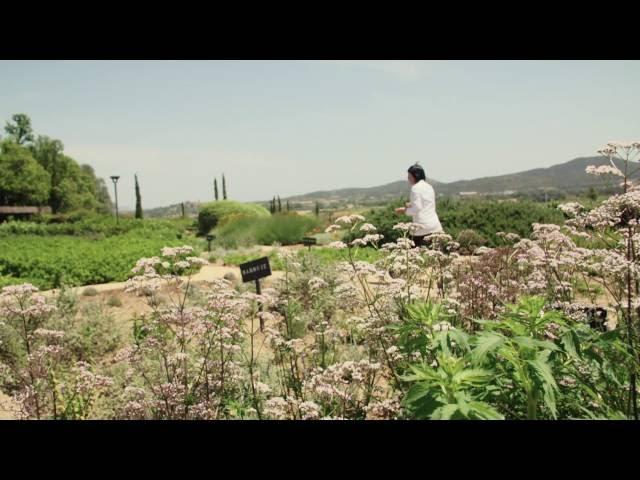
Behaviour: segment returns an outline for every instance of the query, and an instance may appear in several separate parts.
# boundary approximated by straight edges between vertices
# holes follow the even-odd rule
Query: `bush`
[[[107,300],[107,305],[111,307],[120,307],[122,306],[122,302],[118,297],[112,296]]]
[[[455,238],[464,230],[473,230],[478,234],[485,238],[489,247],[495,247],[501,244],[500,238],[496,234],[500,232],[515,233],[522,237],[527,238],[532,232],[532,223],[551,223],[561,225],[564,220],[563,214],[552,205],[537,203],[529,200],[511,201],[502,201],[486,199],[461,200],[449,198],[445,198],[437,201],[436,210],[444,231]],[[378,233],[384,235],[383,243],[396,241],[403,234],[398,230],[394,230],[393,226],[398,223],[411,221],[411,217],[395,215],[394,209],[404,204],[405,200],[398,200],[384,208],[370,211],[364,214],[367,222],[372,224],[378,228]],[[344,241],[349,241],[364,235],[361,231],[346,234]]]
[[[101,358],[106,354],[115,350],[120,344],[120,334],[113,318],[105,312],[101,304],[88,304],[82,308],[80,320],[76,320],[70,316],[59,319],[51,326],[65,331],[64,344],[77,360],[90,361]]]
[[[218,244],[227,248],[234,248],[251,246],[256,244],[269,245],[276,243],[283,245],[299,244],[304,236],[319,225],[319,221],[314,217],[290,213],[283,213],[264,218],[238,218],[219,227],[216,231]]]
[[[56,305],[58,309],[62,314],[71,315],[75,315],[77,308],[77,296],[72,289],[67,288],[66,286],[62,286],[56,298]]]
[[[311,230],[317,227],[320,221],[313,217],[300,215],[293,213],[288,214],[279,214],[260,222],[256,222],[256,239],[259,244],[266,245],[271,245],[274,243],[278,243],[282,245],[293,245],[301,242],[303,237]]]
[[[198,218],[199,234],[206,235],[212,229],[216,227],[223,219],[231,215],[242,215],[246,217],[269,217],[270,213],[263,207],[259,205],[244,203],[228,200],[224,200],[206,204],[199,210]]]
[[[134,231],[144,236],[159,235],[168,238],[177,238],[189,224],[189,220],[177,219],[173,220],[157,219],[141,221],[133,219],[127,219],[121,218],[117,224],[113,217],[96,215],[88,217],[82,216],[57,215],[53,216],[34,217],[31,221],[8,221],[0,224],[0,237],[18,235],[57,236],[62,235],[99,237],[103,238],[120,235]]]
[[[109,235],[100,239],[93,236],[42,235],[9,235],[0,238],[0,286],[28,282],[42,289],[51,289],[62,285],[75,286],[99,284],[117,281],[125,281],[132,275],[131,270],[138,259],[158,255],[162,247],[173,247],[191,243],[190,239],[177,239],[179,223],[160,221],[136,220],[142,228],[134,228],[120,235]],[[195,255],[199,255],[198,244],[193,244],[196,249]]]
[[[89,288],[85,288],[82,293],[83,296],[94,296],[98,295],[98,291],[95,288],[91,287],[87,287]]]
[[[502,201],[478,199],[470,200],[461,200],[445,199],[437,204],[437,212],[444,230],[453,237],[457,237],[462,230],[472,229],[486,238],[489,246],[494,247],[501,244],[500,239],[496,234],[500,232],[515,233],[524,238],[528,238],[532,232],[532,223],[551,223],[560,225],[564,223],[564,216],[562,212],[550,205],[538,203],[526,200],[512,201]]]
[[[471,229],[466,229],[461,231],[456,239],[460,246],[461,253],[468,254],[472,254],[477,248],[486,244],[487,243],[486,239],[475,231]]]

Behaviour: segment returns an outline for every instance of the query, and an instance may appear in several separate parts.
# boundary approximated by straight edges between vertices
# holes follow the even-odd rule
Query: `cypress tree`
[[[319,204],[320,203],[316,202],[315,209],[315,215],[318,216],[319,216],[319,210],[320,212]]]
[[[288,199],[286,202],[286,207],[288,213],[290,210],[290,204]]]
[[[219,199],[218,187],[217,182],[217,178],[215,178],[214,181],[214,191],[215,201],[218,201]]]
[[[278,201],[277,199],[278,203],[278,212],[282,213],[282,206],[281,201],[279,195],[278,196]]]
[[[225,200],[227,200],[227,196],[226,181],[224,174],[223,173],[222,180],[223,198]]]
[[[143,219],[143,213],[141,203],[141,198],[139,185],[137,177],[137,173],[134,177],[135,177],[135,185],[136,203],[135,218],[138,219]]]

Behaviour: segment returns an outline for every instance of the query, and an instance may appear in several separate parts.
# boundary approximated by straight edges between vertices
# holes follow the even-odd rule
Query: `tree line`
[[[29,116],[25,114],[14,114],[5,126],[6,137],[0,139],[0,205],[25,206],[50,206],[54,214],[80,210],[87,210],[102,213],[109,213],[112,209],[111,199],[104,179],[96,177],[94,170],[90,165],[85,164],[81,165],[75,160],[64,153],[64,146],[61,141],[44,135],[36,135],[33,130]]]
[[[4,128],[7,137],[0,137],[0,205],[19,206],[49,206],[54,214],[76,211],[85,211],[107,215],[113,211],[113,205],[105,179],[97,177],[92,166],[78,162],[64,153],[64,145],[60,140],[37,134],[33,130],[30,117],[23,113],[13,115]],[[135,178],[136,210],[135,217],[142,219],[143,215],[139,181],[136,173]]]

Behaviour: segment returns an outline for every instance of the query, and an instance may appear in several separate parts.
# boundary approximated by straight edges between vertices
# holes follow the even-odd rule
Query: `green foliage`
[[[125,228],[125,232],[120,234],[107,230],[108,235],[86,236],[48,235],[52,232],[45,232],[43,236],[18,234],[0,235],[3,247],[0,251],[0,285],[30,282],[42,289],[49,289],[63,285],[76,286],[126,280],[131,274],[131,269],[138,259],[157,255],[164,246],[181,246],[186,242],[178,236],[181,230],[175,227],[185,223],[163,220],[142,222],[131,220],[120,222],[120,226]],[[43,225],[44,231],[48,228],[65,228],[69,225]],[[100,221],[92,225],[98,229],[106,226]],[[134,223],[140,224],[137,228],[129,228]],[[25,224],[33,227],[38,224]]]
[[[548,223],[563,224],[564,215],[552,205],[538,203],[526,200],[516,201],[502,201],[481,199],[463,200],[445,198],[438,201],[436,206],[438,216],[445,232],[455,238],[459,236],[464,230],[473,230],[487,241],[487,246],[492,247],[500,245],[500,239],[495,235],[499,232],[511,232],[528,238],[532,231],[531,223]],[[364,214],[368,223],[372,223],[384,237],[383,242],[394,242],[403,234],[399,231],[392,228],[398,223],[411,221],[411,217],[395,215],[394,209],[404,205],[406,199],[400,199],[383,208],[372,210]],[[345,237],[345,241],[350,241],[354,238],[363,236],[362,232],[352,232]]]
[[[299,215],[295,214],[279,214],[260,221],[256,223],[255,238],[258,243],[264,245],[271,245],[276,242],[283,245],[290,245],[299,243],[306,234],[318,225],[317,219],[307,216]]]
[[[412,373],[404,377],[405,380],[414,383],[405,398],[405,403],[411,410],[415,418],[420,419],[446,420],[453,419],[476,419],[499,420],[505,417],[489,404],[478,399],[486,389],[492,378],[492,371],[474,368],[468,368],[464,359],[451,356],[440,355],[437,359],[438,367],[432,367],[424,364],[411,367]]]
[[[138,222],[132,219],[122,218],[117,224],[112,216],[105,216],[87,215],[79,212],[73,215],[63,215],[43,216],[30,222],[20,221],[10,221],[0,224],[0,237],[18,235],[57,236],[58,235],[87,236],[98,240],[102,238],[124,234],[135,230],[141,236],[147,235],[152,236],[162,236],[166,238],[176,238],[190,223],[185,220],[147,220],[143,222]]]
[[[98,295],[98,291],[95,288],[91,287],[87,287],[89,288],[85,288],[82,293],[83,296],[94,296]]]
[[[63,154],[64,147],[61,141],[40,135],[35,140],[29,117],[24,114],[15,114],[5,128],[10,137],[3,143],[0,155],[0,204],[20,205],[31,204],[40,205],[49,204],[54,213],[84,210],[100,213],[110,213],[111,201],[104,180],[96,177],[93,168],[88,165],[80,165],[73,159]]]
[[[49,186],[50,178],[48,173],[38,163],[27,149],[15,143],[5,140],[0,146],[0,205],[45,205],[49,197]]]
[[[325,247],[311,247],[310,254],[320,259],[323,263],[328,264],[346,261],[345,260],[346,253],[344,251]],[[362,261],[373,263],[383,258],[383,254],[374,248],[365,247],[354,250],[355,254],[355,260]],[[300,255],[307,251],[306,249],[299,252]]]
[[[437,212],[444,230],[455,238],[462,230],[472,229],[488,239],[488,245],[492,247],[498,245],[500,241],[496,234],[498,232],[506,232],[515,233],[523,237],[529,237],[532,231],[531,224],[536,223],[549,223],[562,224],[564,220],[562,212],[548,205],[527,201],[457,200],[446,200],[439,203],[437,207]]]
[[[284,213],[262,218],[256,218],[238,217],[229,221],[216,230],[217,242],[221,245],[228,248],[236,248],[241,246],[264,245],[270,245],[277,243],[285,245],[299,244],[304,236],[319,225],[318,220],[312,217],[292,213],[288,214]]]
[[[208,233],[227,217],[231,215],[242,215],[248,217],[258,218],[263,217],[268,217],[269,213],[265,208],[259,205],[226,200],[214,202],[203,205],[200,210],[198,217],[199,232],[204,235]]]
[[[33,141],[33,132],[30,119],[28,115],[21,113],[12,115],[12,120],[7,122],[5,127],[5,131],[13,140],[13,141],[19,145],[25,144]]]
[[[460,232],[455,240],[460,244],[460,253],[465,254],[472,254],[477,248],[486,244],[486,239],[481,235],[471,229],[465,229]]]
[[[72,355],[78,360],[89,361],[100,359],[106,354],[117,349],[121,341],[121,335],[112,316],[107,313],[100,304],[88,304],[83,306],[78,319],[71,316],[61,317],[52,321],[52,327],[65,331],[64,344]]]
[[[504,415],[510,419],[568,418],[624,418],[625,404],[618,392],[624,388],[625,368],[631,358],[617,331],[600,334],[582,323],[568,322],[559,312],[546,309],[544,299],[537,297],[523,297],[517,305],[510,305],[498,320],[476,321],[483,328],[475,334],[467,334],[454,328],[436,328],[447,316],[439,305],[430,303],[411,304],[404,309],[402,322],[388,327],[396,333],[399,348],[406,354],[419,352],[422,359],[419,363],[409,365],[402,379],[410,384],[404,401],[409,417],[438,419],[453,418],[500,418]]]
[[[81,168],[75,160],[63,154],[63,145],[61,141],[44,136],[38,136],[31,149],[33,156],[50,175],[50,188],[49,203],[54,213],[72,211],[77,209],[96,210],[101,206],[104,210],[103,200],[98,203],[96,189],[98,185],[92,169]],[[103,190],[101,196],[105,195]]]

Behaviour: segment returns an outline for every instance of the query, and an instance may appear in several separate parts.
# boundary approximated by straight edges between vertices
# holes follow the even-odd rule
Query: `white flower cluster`
[[[624,174],[617,168],[613,166],[607,165],[603,165],[599,166],[590,166],[586,167],[586,173],[591,175],[600,176],[609,174],[624,177]]]

